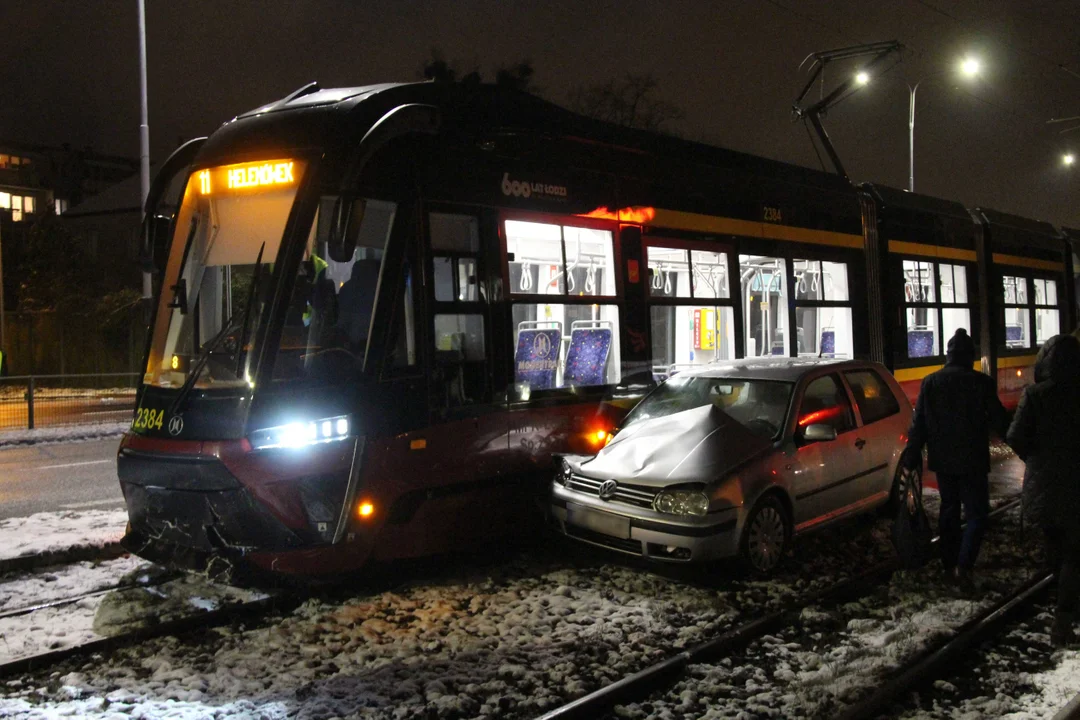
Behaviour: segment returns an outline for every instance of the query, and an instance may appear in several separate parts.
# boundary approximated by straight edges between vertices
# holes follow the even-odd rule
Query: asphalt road
[[[116,453],[119,443],[117,438],[81,442],[0,448],[0,519],[26,516],[39,512],[52,512],[65,510],[110,509],[123,508],[123,501],[116,473]]]

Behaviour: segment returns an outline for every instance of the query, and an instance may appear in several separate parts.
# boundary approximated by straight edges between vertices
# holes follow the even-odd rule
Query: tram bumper
[[[129,516],[129,530],[121,543],[136,555],[173,567],[202,570],[215,558],[255,565],[270,570],[308,574],[345,571],[363,549],[358,542],[350,547],[351,556],[335,543],[340,540],[349,500],[353,445],[291,461],[254,452],[242,441],[218,443],[160,441],[128,435],[122,443],[118,457],[118,473]],[[303,561],[289,562],[292,554],[303,555]],[[322,557],[334,558],[323,568]]]

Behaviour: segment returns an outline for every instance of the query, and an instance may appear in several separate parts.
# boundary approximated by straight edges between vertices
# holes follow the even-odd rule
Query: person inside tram
[[[337,297],[338,307],[337,328],[343,332],[347,348],[354,353],[361,354],[365,351],[381,263],[373,259],[358,259],[353,265],[350,277],[341,287]]]

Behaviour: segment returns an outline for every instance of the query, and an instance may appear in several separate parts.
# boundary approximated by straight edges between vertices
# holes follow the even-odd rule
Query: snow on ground
[[[1034,616],[1011,627],[1008,633],[996,643],[984,645],[969,657],[969,666],[957,677],[948,682],[940,681],[911,695],[911,708],[897,717],[913,720],[957,718],[966,720],[987,717],[998,717],[1013,720],[1032,720],[1051,717],[1080,692],[1080,653],[1076,650],[1055,650],[1049,643],[1049,629],[1053,619],[1052,602],[1044,601]]]
[[[66,443],[78,441],[121,436],[130,426],[130,420],[122,422],[112,422],[56,427],[36,428],[32,430],[25,429],[13,430],[0,430],[0,452],[6,446],[15,446],[31,444],[45,444]]]
[[[113,575],[104,579],[103,585],[139,583],[139,586],[81,599],[74,603],[41,609],[28,614],[0,619],[0,663],[52,650],[64,648],[195,613],[216,609],[223,604],[247,601],[263,596],[258,593],[211,583],[196,575],[190,575],[158,584],[163,571],[144,562],[134,563],[127,573],[120,572],[125,566],[117,560],[107,564]],[[81,584],[84,592],[93,589],[91,581]],[[85,582],[87,574],[75,572]],[[79,589],[67,595],[79,594]]]
[[[736,580],[726,568],[701,577],[657,572],[615,562],[606,554],[540,548],[482,568],[483,562],[442,563],[440,570],[386,592],[358,592],[345,599],[312,599],[290,615],[262,628],[214,630],[195,640],[161,639],[90,664],[65,663],[58,678],[22,678],[0,701],[0,714],[37,719],[67,714],[107,717],[277,717],[320,718],[357,716],[385,718],[532,717],[703,640],[733,625],[823,586],[888,554],[888,523],[865,520],[818,534],[800,545],[795,561],[774,581]]]
[[[123,536],[127,521],[127,513],[123,510],[83,510],[58,512],[39,513],[25,517],[0,520],[0,560],[53,551],[62,551],[76,548],[97,547],[116,542]]]
[[[196,637],[158,639],[93,660],[71,660],[49,672],[14,679],[0,694],[0,716],[37,719],[58,717],[289,718],[371,717],[378,718],[529,718],[759,615],[890,555],[888,521],[866,518],[805,538],[774,581],[734,579],[727,567],[691,574],[644,569],[637,563],[554,544],[492,559],[447,560],[389,591],[357,591],[311,599],[293,613],[258,626],[211,629]],[[948,631],[979,606],[944,593],[929,570],[899,575],[882,594],[837,608],[820,607],[807,611],[799,628],[760,643],[747,657],[730,659],[727,668],[696,666],[694,680],[647,706],[624,708],[631,716],[699,716],[711,698],[708,689],[728,683],[759,699],[761,707],[795,717],[862,690],[931,636]],[[1016,559],[993,527],[985,555],[988,599],[1014,578]],[[126,598],[116,597],[106,615],[124,615]],[[718,707],[749,713],[746,698],[730,707],[717,697]],[[936,493],[927,491],[927,505],[934,514]],[[192,592],[186,602],[193,607],[205,596]]]
[[[876,688],[890,672],[988,607],[1034,572],[1026,543],[1019,533],[1018,512],[1013,510],[1005,522],[990,529],[979,566],[980,593],[973,599],[957,597],[940,583],[938,563],[917,571],[896,573],[890,584],[859,600],[834,607],[807,608],[799,625],[762,639],[719,663],[691,665],[687,678],[649,700],[616,708],[617,718],[662,718],[827,717]]]
[[[84,561],[62,566],[49,567],[9,577],[0,582],[0,612],[50,602],[55,600],[92,592],[115,585],[123,578],[139,569],[150,568],[149,563],[133,555],[100,562]]]

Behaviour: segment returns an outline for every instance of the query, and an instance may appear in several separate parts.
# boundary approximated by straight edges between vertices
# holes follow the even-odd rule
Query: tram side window
[[[594,303],[581,298],[614,297],[616,292],[613,234],[610,230],[508,219],[505,224],[507,271],[512,302],[514,382],[536,390],[616,384],[621,374],[619,309],[617,305]]]
[[[375,304],[384,251],[397,209],[394,203],[375,200],[358,200],[353,215],[361,220],[347,231],[356,242],[352,258],[340,263],[329,257],[326,247],[330,218],[337,198],[325,196],[320,203],[293,289],[283,328],[274,374],[275,379],[302,377],[313,379],[340,379],[363,367]]]
[[[486,377],[485,328],[482,314],[435,314],[434,319],[435,356],[436,372],[441,374],[442,382],[436,383],[444,394],[444,407],[455,407],[474,404],[482,401],[485,395]]]
[[[731,305],[727,253],[650,245],[646,249],[649,277],[653,375],[660,381],[687,368],[715,361],[733,359],[735,355],[734,311]]]
[[[746,357],[781,356],[790,356],[789,335],[787,330],[788,304],[786,273],[787,264],[784,259],[753,255],[739,255],[743,307],[746,315],[745,325]]]
[[[1029,326],[1028,291],[1028,281],[1026,277],[1010,275],[1002,276],[1005,325],[1005,346],[1010,349],[1031,348],[1031,335]]]
[[[514,334],[514,383],[527,385],[533,390],[616,384],[620,378],[620,367],[618,341],[619,313],[616,305],[515,302],[512,311]]]
[[[429,228],[433,258],[434,291],[436,302],[475,302],[479,300],[479,287],[477,275],[477,255],[479,251],[479,232],[477,219],[473,216],[431,212],[429,216]]]
[[[794,272],[796,308],[796,335],[799,355],[812,357],[853,358],[852,310],[850,306],[836,304],[849,302],[848,276],[846,263],[795,259],[793,263]]]
[[[938,263],[905,258],[902,262],[904,289],[904,309],[906,321],[906,350],[908,359],[916,359],[940,356],[943,352],[943,338],[951,337],[957,329],[963,328],[972,334],[971,318],[972,312],[968,290],[967,266],[958,264]]]
[[[1036,344],[1041,345],[1060,332],[1060,319],[1058,307],[1057,285],[1055,280],[1037,278],[1033,280],[1034,288],[1035,317],[1036,325]]]

